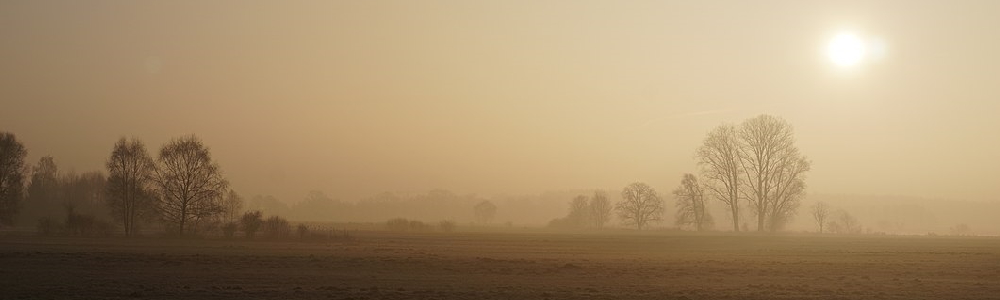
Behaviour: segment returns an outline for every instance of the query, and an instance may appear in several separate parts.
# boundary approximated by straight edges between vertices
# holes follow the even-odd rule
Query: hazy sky
[[[1000,1],[181,1],[1,1],[0,6],[0,130],[15,132],[28,148],[32,164],[42,155],[53,155],[63,170],[101,170],[115,140],[124,135],[142,138],[154,153],[170,138],[195,132],[209,146],[235,188],[244,195],[271,194],[293,203],[315,189],[348,201],[382,191],[420,191],[439,187],[462,193],[533,193],[551,189],[620,188],[633,180],[646,181],[664,193],[676,187],[682,173],[697,170],[692,155],[707,131],[724,122],[737,122],[761,113],[782,116],[795,126],[800,148],[815,163],[809,177],[810,193],[892,194],[996,201],[1000,196]],[[823,52],[828,41],[842,31],[885,42],[885,57],[846,68],[833,65]]]

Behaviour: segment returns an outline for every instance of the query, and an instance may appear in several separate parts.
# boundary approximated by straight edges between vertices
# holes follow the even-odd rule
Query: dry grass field
[[[0,236],[0,299],[467,299],[996,299],[1000,298],[1000,238],[779,236],[700,236],[639,234],[469,233],[404,235],[372,232],[358,234],[356,240],[337,242],[279,242],[209,239],[204,240],[51,238]]]

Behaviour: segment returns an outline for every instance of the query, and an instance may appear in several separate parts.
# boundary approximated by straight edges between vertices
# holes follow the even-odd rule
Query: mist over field
[[[451,1],[42,1],[0,1],[0,267],[0,299],[238,298],[357,299],[978,299],[1000,294],[1000,117],[1000,1]]]

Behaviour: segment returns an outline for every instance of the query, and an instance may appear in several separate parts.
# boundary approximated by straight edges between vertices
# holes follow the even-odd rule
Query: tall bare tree
[[[828,205],[824,202],[817,202],[812,208],[811,214],[817,223],[818,227],[818,232],[823,234],[824,229],[824,225],[825,225],[830,214],[830,209]]]
[[[53,219],[62,215],[65,207],[61,196],[61,183],[59,179],[59,172],[58,167],[53,157],[49,156],[44,156],[39,159],[36,165],[32,167],[31,176],[31,180],[27,186],[27,193],[21,214],[19,219],[32,222],[46,218]]]
[[[713,222],[711,214],[707,211],[704,191],[696,176],[693,174],[688,173],[683,175],[680,187],[672,192],[677,200],[676,205],[677,206],[676,219],[678,225],[688,225],[692,226],[698,231],[702,231],[711,226]]]
[[[497,208],[491,201],[485,200],[481,202],[474,206],[474,214],[477,220],[478,221],[483,224],[487,224],[491,222],[494,217],[496,213]]]
[[[606,192],[599,190],[594,192],[594,194],[590,199],[589,205],[590,217],[594,224],[598,229],[602,229],[611,219],[613,210],[613,206],[610,201]]]
[[[178,233],[182,235],[185,233],[185,225],[190,221],[213,217],[222,212],[221,201],[228,187],[228,182],[223,178],[220,167],[213,161],[209,151],[197,137],[191,135],[172,140],[161,149],[158,160],[158,170],[156,178],[157,186],[160,195],[158,199],[158,208],[165,221],[175,226]]]
[[[725,204],[731,215],[733,230],[737,232],[740,230],[740,205],[741,195],[740,191],[742,183],[743,170],[740,157],[740,146],[735,125],[725,124],[712,130],[698,149],[696,154],[702,177],[705,181],[705,190],[709,196]]]
[[[23,145],[18,141],[13,133],[4,132],[0,132],[0,225],[12,225],[14,216],[19,210],[20,203],[24,193],[25,159],[27,155],[27,151]]]
[[[791,125],[782,119],[767,115],[761,115],[743,122],[738,131],[740,160],[741,167],[744,173],[745,187],[741,193],[748,201],[753,212],[757,217],[758,231],[770,230],[774,231],[780,228],[794,213],[805,190],[804,175],[810,168],[810,163],[802,156],[794,145],[795,141]]]
[[[153,192],[156,167],[143,142],[137,139],[127,139],[122,137],[116,143],[106,164],[109,173],[107,187],[108,200],[115,218],[121,222],[126,236],[133,236],[137,228],[137,222],[147,215],[152,213],[154,197]]]
[[[636,226],[637,229],[641,230],[651,223],[661,221],[664,211],[664,203],[653,188],[644,183],[636,182],[625,187],[622,192],[622,201],[616,204],[616,209],[621,220],[626,224]]]
[[[225,223],[235,223],[239,221],[243,213],[244,200],[234,189],[229,189],[222,202],[222,221]]]
[[[789,155],[784,158],[780,164],[779,171],[775,177],[774,190],[769,201],[768,214],[768,229],[773,232],[782,229],[785,224],[794,216],[801,202],[801,198],[805,197],[805,173],[809,171],[811,167],[811,163],[805,158],[800,156],[797,152],[793,155]]]

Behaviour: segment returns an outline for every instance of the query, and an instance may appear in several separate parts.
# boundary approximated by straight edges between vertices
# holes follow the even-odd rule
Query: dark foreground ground
[[[1000,299],[1000,238],[896,237],[732,236],[576,235],[532,233],[509,234],[393,235],[368,233],[350,242],[283,242],[208,240],[104,239],[21,237],[0,237],[0,299],[462,299]]]

